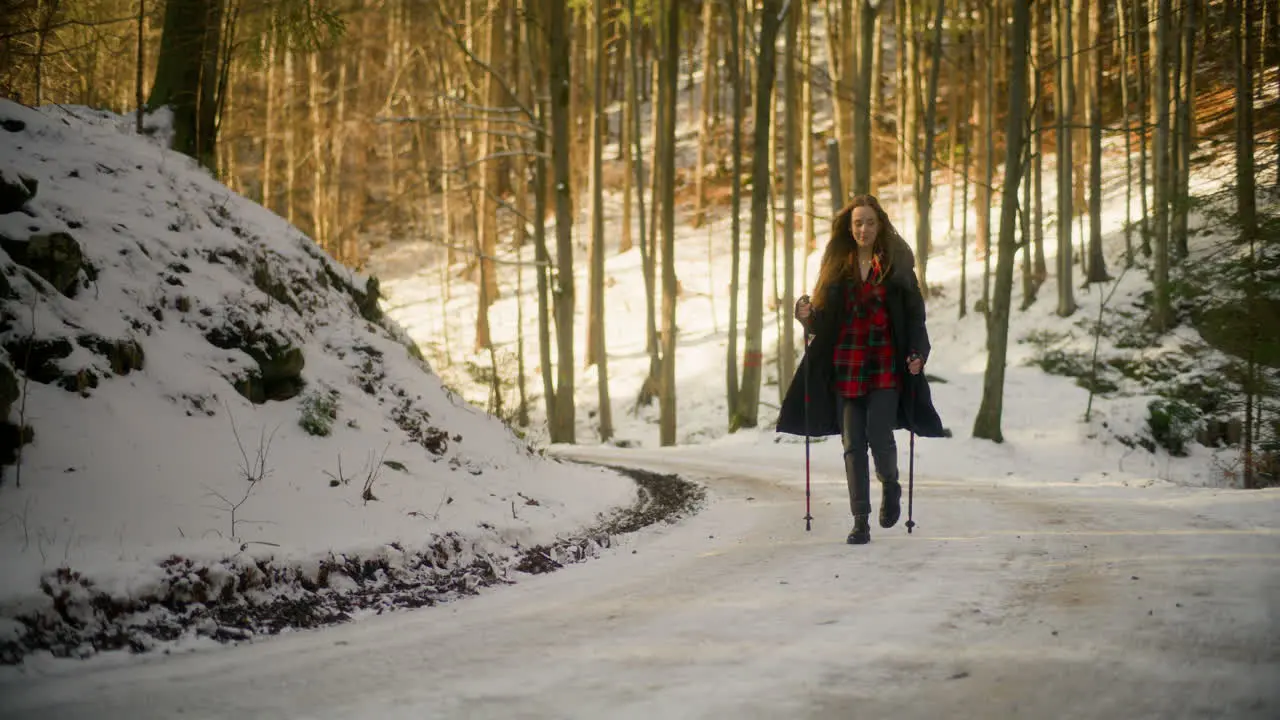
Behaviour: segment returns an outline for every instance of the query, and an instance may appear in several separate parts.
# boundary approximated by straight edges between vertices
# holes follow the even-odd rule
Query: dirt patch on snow
[[[44,576],[40,587],[50,604],[44,610],[16,617],[21,630],[0,639],[0,664],[18,664],[30,653],[46,651],[57,657],[84,658],[103,651],[126,650],[137,653],[164,649],[164,645],[190,637],[210,638],[227,644],[292,629],[311,629],[346,622],[358,614],[432,606],[477,593],[481,587],[514,583],[510,573],[540,574],[599,556],[617,537],[660,522],[673,522],[697,511],[706,497],[704,488],[675,476],[615,467],[611,468],[635,480],[639,498],[633,506],[620,509],[595,526],[549,544],[527,547],[513,546],[509,554],[498,556],[477,550],[483,543],[449,532],[424,549],[409,552],[394,542],[373,556],[333,555],[309,567],[241,554],[208,564],[173,555],[159,565],[160,577],[147,591],[125,595],[102,588],[80,573],[65,567]]]

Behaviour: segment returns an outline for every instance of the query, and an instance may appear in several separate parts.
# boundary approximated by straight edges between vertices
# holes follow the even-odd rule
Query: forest
[[[649,369],[633,405],[657,404],[661,445],[677,444],[678,305],[689,300],[677,254],[680,231],[726,218],[729,231],[707,236],[708,248],[734,258],[725,286],[728,336],[722,366],[702,383],[723,383],[725,432],[768,425],[770,404],[761,396],[770,375],[784,394],[804,345],[790,312],[827,237],[830,217],[856,193],[892,197],[926,297],[933,293],[931,254],[939,236],[958,237],[963,258],[981,259],[981,275],[960,280],[958,310],[986,317],[986,371],[971,435],[1001,442],[1011,316],[1033,308],[1066,318],[1104,313],[1094,291],[1126,273],[1143,276],[1149,293],[1133,333],[1149,347],[1180,327],[1192,327],[1229,358],[1225,388],[1211,403],[1175,396],[1166,407],[1232,419],[1214,441],[1239,445],[1244,486],[1254,487],[1280,469],[1280,220],[1269,210],[1280,191],[1280,2],[1273,0],[311,0],[0,0],[0,95],[28,105],[78,105],[124,113],[171,112],[172,143],[229,187],[284,217],[345,265],[366,271],[378,256],[410,241],[435,248],[430,272],[445,296],[472,295],[469,337],[438,340],[464,346],[488,392],[488,410],[524,428],[536,403],[552,443],[581,441],[581,367],[593,368],[592,426],[603,443],[613,436],[606,295],[609,257],[638,250],[645,302],[642,338]],[[490,308],[511,295],[536,297],[536,311],[516,318],[513,342],[495,341]],[[1123,232],[1104,238],[1102,196],[1108,167],[1124,183]],[[1194,172],[1226,161],[1228,193],[1197,194]],[[1103,392],[1096,347],[1092,363],[1076,373],[1091,392]],[[1193,239],[1208,226],[1224,240],[1199,253]],[[776,346],[764,341],[770,323],[778,329]],[[1055,297],[1038,297],[1050,277]]]

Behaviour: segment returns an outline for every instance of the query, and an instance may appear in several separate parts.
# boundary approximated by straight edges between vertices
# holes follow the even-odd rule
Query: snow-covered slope
[[[1150,311],[1150,259],[1138,252],[1135,267],[1124,270],[1125,218],[1138,222],[1142,207],[1137,188],[1127,197],[1123,138],[1109,138],[1104,147],[1103,239],[1111,281],[1085,285],[1077,263],[1073,281],[1077,310],[1066,319],[1057,315],[1055,155],[1043,159],[1045,257],[1049,273],[1032,303],[1026,301],[1020,267],[1015,278],[1003,407],[1003,445],[970,437],[981,400],[987,360],[985,315],[977,309],[983,293],[983,261],[971,252],[977,215],[950,223],[951,178],[940,172],[932,213],[932,248],[927,265],[929,327],[933,348],[928,367],[934,402],[954,438],[918,442],[917,460],[923,472],[986,480],[1018,475],[1055,483],[1096,480],[1134,484],[1168,481],[1183,485],[1240,487],[1240,446],[1220,444],[1231,417],[1242,415],[1240,394],[1225,382],[1233,359],[1206,343],[1193,319],[1211,304],[1187,292],[1212,287],[1218,309],[1228,297],[1217,283],[1190,280],[1191,273],[1213,273],[1242,252],[1221,214],[1230,212],[1231,157],[1207,150],[1196,154],[1190,192],[1204,201],[1191,212],[1189,247],[1192,259],[1174,269],[1179,326],[1160,336],[1145,327]],[[770,236],[764,271],[766,313],[762,336],[765,357],[758,430],[728,433],[724,371],[729,329],[729,285],[733,262],[728,211],[714,206],[703,229],[678,223],[674,262],[682,291],[677,303],[678,351],[676,355],[677,441],[680,445],[728,444],[747,458],[770,455],[775,442],[803,468],[803,452],[772,430],[780,401],[776,360],[790,312],[774,311],[773,294],[783,287],[781,232]],[[489,357],[471,351],[471,336],[477,297],[474,284],[444,286],[439,279],[458,270],[440,270],[441,246],[426,240],[391,244],[370,261],[389,297],[388,312],[415,338],[453,388],[478,402],[487,397],[489,386],[474,381],[470,366],[489,367]],[[614,436],[609,443],[625,447],[655,447],[658,439],[658,404],[636,407],[635,399],[650,370],[644,340],[645,294],[639,247],[618,253],[623,203],[616,193],[606,201],[605,319]],[[529,244],[496,269],[505,294],[488,311],[500,369],[514,387],[516,345],[523,330],[527,357],[533,352],[537,299],[532,269],[533,249]],[[1170,452],[1153,436],[1150,405],[1172,397],[1193,399],[1175,431],[1184,441],[1183,455]],[[817,251],[794,257],[795,294],[812,291],[823,249],[829,239],[827,190],[818,193]],[[598,374],[594,365],[578,373],[577,440],[597,443]],[[915,242],[914,200],[908,188],[880,187],[878,196],[903,236]],[[532,359],[528,365],[535,441],[543,431],[541,389]],[[739,352],[745,327],[747,246],[740,253]],[[1090,400],[1087,380],[1094,354],[1094,327],[1100,322],[1098,394]],[[575,325],[576,358],[583,357],[586,345],[586,302],[579,300]],[[574,268],[581,299],[589,282],[585,250]],[[1071,224],[1074,248],[1087,240],[1087,217]],[[588,213],[583,210],[574,229],[575,238],[589,238]],[[1260,211],[1276,213],[1275,195],[1260,193]],[[962,273],[966,274],[965,317],[960,317]],[[522,296],[514,292],[517,272],[525,272]],[[1259,184],[1271,187],[1275,171],[1265,170]],[[966,230],[971,251],[962,256],[962,229]],[[793,353],[802,354],[799,335],[795,333]],[[899,448],[907,448],[907,433],[899,433]]]
[[[119,646],[106,626],[145,625],[167,640],[194,626],[214,635],[253,625],[210,615],[217,597],[241,609],[302,592],[350,595],[413,573],[420,579],[479,568],[496,577],[513,550],[551,542],[636,499],[633,482],[613,473],[544,459],[505,427],[446,390],[405,335],[380,312],[376,284],[347,272],[283,219],[228,190],[185,157],[161,148],[164,120],[152,118],[153,137],[136,136],[131,119],[83,108],[51,107],[38,111],[0,100],[0,270],[0,415],[7,412],[6,450],[27,426],[33,434],[0,483],[0,654],[14,660],[37,628],[62,649]]]

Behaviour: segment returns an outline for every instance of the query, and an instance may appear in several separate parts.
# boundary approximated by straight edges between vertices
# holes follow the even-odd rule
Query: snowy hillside
[[[1076,312],[1065,319],[1056,314],[1055,156],[1046,156],[1043,167],[1047,277],[1034,302],[1025,304],[1020,268],[1015,277],[1003,414],[1004,444],[971,439],[987,364],[985,316],[975,308],[982,295],[983,261],[971,251],[977,221],[970,207],[967,225],[970,253],[961,261],[961,218],[948,222],[950,186],[944,173],[934,195],[929,281],[928,322],[933,348],[928,368],[933,399],[954,437],[918,445],[920,467],[958,477],[992,479],[1032,474],[1045,482],[1078,482],[1085,479],[1142,484],[1160,481],[1199,486],[1240,486],[1239,445],[1220,446],[1230,412],[1241,400],[1222,383],[1233,360],[1204,340],[1194,321],[1210,304],[1189,294],[1178,298],[1179,327],[1161,337],[1146,329],[1150,300],[1149,260],[1138,253],[1136,266],[1124,271],[1125,169],[1122,138],[1105,142],[1103,237],[1111,281],[1085,286],[1076,255]],[[773,433],[779,399],[776,359],[788,310],[774,312],[773,293],[781,293],[781,231],[769,238],[765,263],[764,384],[761,391],[760,430],[728,434],[724,374],[729,322],[730,224],[727,208],[715,208],[703,229],[677,223],[676,270],[683,291],[677,305],[677,444],[724,443],[749,456],[768,457],[777,441],[801,469],[802,452],[786,446],[799,440]],[[442,289],[438,244],[405,242],[389,246],[371,262],[388,296],[388,311],[418,342],[449,384],[476,402],[485,402],[489,386],[475,381],[474,366],[488,367],[488,355],[471,352],[476,302],[475,286],[459,283],[447,292]],[[658,403],[637,408],[635,399],[650,368],[644,341],[645,293],[638,247],[619,254],[621,198],[616,193],[606,199],[606,331],[615,444],[625,448],[658,446]],[[1174,270],[1180,289],[1206,292],[1214,285],[1177,274],[1221,272],[1221,264],[1246,249],[1233,246],[1220,216],[1230,208],[1231,161],[1204,150],[1195,159],[1191,193],[1207,200],[1191,214],[1191,261]],[[517,334],[524,327],[535,440],[545,436],[533,323],[538,303],[531,269],[526,265],[523,296],[513,292],[519,267],[513,262],[498,267],[505,295],[489,310],[500,370],[514,388]],[[807,257],[799,250],[794,260],[796,295],[812,289],[828,234],[828,191],[821,187],[816,200],[818,250]],[[578,373],[577,442],[597,443],[597,374],[594,365]],[[1150,425],[1150,404],[1169,397],[1190,398],[1176,439],[1157,440]],[[901,234],[915,244],[914,200],[900,188],[880,187],[877,193]],[[1100,303],[1105,298],[1096,396],[1090,405],[1088,384]],[[739,353],[745,324],[748,227],[743,223],[739,309]],[[579,301],[575,323],[577,358],[585,356],[586,302]],[[580,298],[585,295],[588,280],[585,250],[575,264]],[[574,229],[575,241],[584,246],[591,233],[585,209]],[[1083,247],[1088,218],[1072,224],[1074,247]],[[966,316],[959,317],[961,269],[967,274]],[[1142,217],[1137,191],[1130,196],[1132,220]],[[1276,199],[1264,193],[1259,200],[1265,212],[1274,212]],[[1266,171],[1260,182],[1270,188],[1274,171]],[[526,264],[533,260],[532,246],[519,255]],[[1160,446],[1182,444],[1177,455]],[[504,405],[514,406],[513,388]],[[797,332],[794,353],[802,353]],[[899,433],[900,449],[909,439]]]
[[[53,105],[39,112],[0,100],[0,269],[0,394],[8,454],[0,491],[0,659],[11,663],[36,646],[73,654],[205,635],[224,638],[343,618],[363,607],[429,603],[504,577],[522,551],[587,531],[638,497],[634,482],[615,473],[544,459],[501,424],[445,390],[401,331],[379,310],[377,285],[347,272],[283,219],[229,191],[184,156],[160,148],[160,137],[137,137],[129,117]],[[20,424],[31,428],[18,464],[12,458]]]

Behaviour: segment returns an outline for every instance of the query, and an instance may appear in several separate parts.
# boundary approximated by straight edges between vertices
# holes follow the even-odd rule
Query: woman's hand
[[[913,375],[917,375],[921,373],[924,365],[924,360],[917,353],[912,353],[908,358],[908,363],[907,367],[909,372]]]
[[[812,315],[812,308],[809,296],[804,294],[798,300],[795,306],[795,318],[803,324],[807,324]]]

